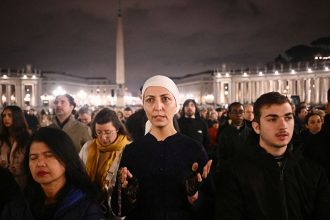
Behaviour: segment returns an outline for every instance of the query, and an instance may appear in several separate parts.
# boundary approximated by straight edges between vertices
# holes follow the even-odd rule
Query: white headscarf
[[[173,81],[169,78],[165,76],[161,75],[157,75],[152,77],[151,77],[145,81],[145,82],[142,89],[142,101],[144,101],[144,93],[148,87],[155,86],[159,86],[165,88],[174,96],[176,103],[176,111],[175,113],[179,112],[180,108],[179,101],[179,91],[177,87]],[[146,122],[145,129],[145,134],[149,132],[151,128],[151,123],[149,120]]]

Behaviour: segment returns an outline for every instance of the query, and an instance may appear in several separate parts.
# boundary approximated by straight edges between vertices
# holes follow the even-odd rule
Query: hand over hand
[[[206,179],[210,171],[212,160],[209,160],[203,168],[203,171],[202,176],[198,171],[198,164],[197,162],[193,163],[192,167],[192,171],[191,175],[188,176],[185,182],[187,197],[188,195],[188,200],[191,204],[198,199],[198,191],[201,186],[203,179]]]
[[[120,169],[119,173],[119,177],[120,183],[121,185],[124,190],[123,190],[127,197],[130,202],[133,203],[136,201],[138,193],[139,188],[139,184],[137,179],[134,177],[133,176],[126,167],[124,167]]]

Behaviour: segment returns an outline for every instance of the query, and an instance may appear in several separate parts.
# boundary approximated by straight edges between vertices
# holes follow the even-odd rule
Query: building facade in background
[[[180,101],[181,105],[187,98],[192,98],[202,105],[210,105],[219,106],[228,104],[237,101],[244,103],[253,103],[261,94],[273,91],[276,91],[296,100],[304,101],[311,104],[323,104],[327,103],[327,91],[330,87],[330,71],[328,67],[324,65],[322,67],[316,68],[308,68],[301,70],[290,69],[286,70],[258,71],[258,70],[247,72],[242,71],[236,72],[232,72],[207,71],[174,78],[177,84],[181,94]]]
[[[59,72],[44,71],[33,69],[31,65],[27,65],[25,69],[1,69],[0,84],[0,94],[1,98],[0,103],[2,107],[6,105],[17,105],[23,107],[29,106],[37,108],[51,108],[55,97],[60,94],[68,93],[73,95],[78,106],[86,105],[95,106],[116,106],[117,98],[118,85],[105,77],[81,77]],[[134,98],[126,91],[125,100],[130,105],[141,104],[135,102]],[[139,102],[138,97],[136,102]]]
[[[185,100],[189,98],[195,99],[198,104],[203,105],[221,106],[229,104],[235,101],[243,103],[253,103],[261,94],[273,91],[277,91],[289,97],[293,97],[295,101],[299,100],[312,104],[323,104],[327,103],[327,91],[330,87],[330,69],[325,65],[321,68],[309,68],[302,70],[259,71],[243,72],[227,71],[207,71],[199,73],[186,75],[182,77],[172,77],[178,86],[180,93],[180,104],[182,105]],[[17,70],[1,69],[0,84],[0,107],[13,104],[23,107],[30,106],[38,109],[45,108],[51,108],[55,97],[60,94],[69,93],[74,97],[78,106],[88,105],[93,106],[117,106],[117,95],[119,85],[105,77],[81,77],[59,72],[43,71],[32,69],[32,65],[27,65],[26,68]],[[131,93],[126,88],[124,99],[125,106],[133,106],[142,104],[139,97],[132,97]]]

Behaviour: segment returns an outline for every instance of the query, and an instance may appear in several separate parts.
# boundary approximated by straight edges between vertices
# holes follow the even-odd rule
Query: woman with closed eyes
[[[26,189],[26,197],[34,219],[41,220],[51,219],[56,220],[82,219],[86,220],[103,219],[104,215],[100,205],[97,201],[98,191],[95,185],[91,182],[79,157],[75,150],[74,144],[71,139],[64,131],[54,128],[45,127],[38,130],[33,136],[31,145],[27,148],[25,158],[25,165],[28,178],[28,183]]]

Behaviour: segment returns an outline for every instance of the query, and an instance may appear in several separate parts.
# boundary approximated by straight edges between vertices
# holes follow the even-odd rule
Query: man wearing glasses
[[[221,130],[218,135],[218,160],[220,164],[233,157],[240,153],[244,153],[244,146],[252,132],[251,128],[247,126],[244,120],[244,108],[242,104],[238,102],[231,103],[228,108],[229,124]]]

